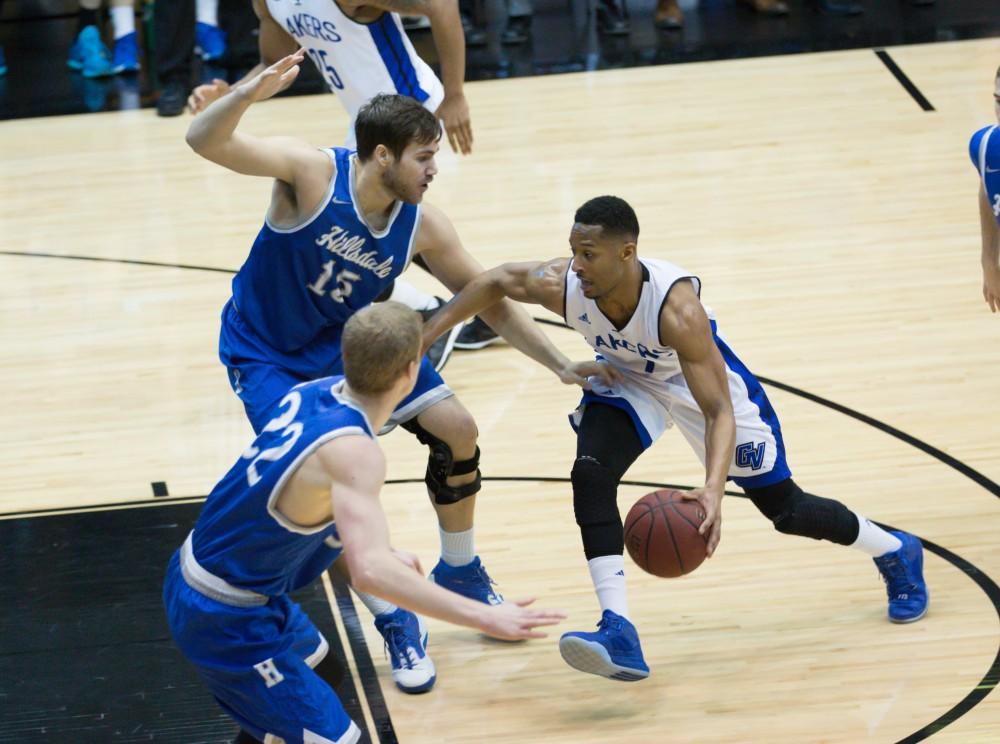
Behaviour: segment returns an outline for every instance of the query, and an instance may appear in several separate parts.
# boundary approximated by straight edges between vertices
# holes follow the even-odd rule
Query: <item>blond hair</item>
[[[377,394],[387,392],[406,371],[410,362],[417,361],[421,345],[422,319],[418,313],[397,302],[383,302],[369,305],[350,317],[344,327],[341,346],[345,376],[350,387],[360,394]]]

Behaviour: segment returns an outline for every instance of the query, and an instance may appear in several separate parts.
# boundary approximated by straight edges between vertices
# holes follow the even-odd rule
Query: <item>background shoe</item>
[[[487,34],[484,28],[476,26],[469,16],[461,12],[460,17],[467,47],[475,47],[484,46],[487,41]]]
[[[184,111],[189,93],[188,88],[178,81],[168,81],[163,88],[157,101],[157,112],[159,116],[165,117],[178,116]]]
[[[112,71],[116,74],[124,72],[136,72],[140,70],[140,65],[138,54],[137,36],[135,32],[132,32],[115,40],[112,55]]]
[[[455,350],[477,350],[502,340],[502,338],[480,318],[476,316],[469,321],[462,327],[454,345]]]
[[[927,612],[929,597],[922,571],[923,563],[923,550],[919,539],[907,533],[894,531],[890,532],[902,542],[902,547],[891,553],[873,559],[886,585],[888,600],[888,616],[891,622],[898,623],[914,622],[922,618]]]
[[[789,9],[786,3],[781,0],[743,0],[744,4],[748,5],[758,13],[762,15],[773,16],[781,16],[789,14]]]
[[[386,652],[391,664],[393,680],[401,691],[411,694],[422,693],[431,690],[436,680],[436,669],[426,650],[428,635],[421,618],[407,610],[398,607],[394,612],[380,615],[375,618],[375,625],[384,639]]]
[[[683,26],[683,13],[678,5],[677,0],[658,0],[658,4],[654,17],[654,25],[658,28],[664,30],[680,30]]]
[[[220,59],[225,53],[227,40],[225,32],[219,27],[199,21],[196,25],[196,50],[204,61],[212,61]]]
[[[405,30],[413,30],[426,29],[431,27],[430,19],[426,16],[419,15],[415,16],[402,16],[402,23]]]
[[[434,369],[439,372],[443,369],[455,347],[456,340],[463,329],[463,325],[456,325],[436,340],[428,350],[426,355],[430,361]],[[425,323],[445,302],[441,297],[434,297],[438,302],[438,306],[432,309],[419,311]]]
[[[626,11],[618,5],[615,0],[599,0],[596,10],[597,28],[602,35],[621,36],[630,34],[630,27]]]
[[[81,30],[70,50],[67,66],[82,73],[84,77],[90,78],[108,76],[113,74],[110,52],[101,39],[100,34],[96,26],[90,25]]]
[[[503,603],[503,596],[493,589],[495,583],[490,577],[482,565],[480,558],[476,556],[471,563],[464,566],[454,567],[440,559],[428,578],[438,585],[471,599],[490,605],[498,605]]]
[[[620,681],[638,681],[649,676],[649,668],[643,657],[637,632],[631,622],[609,610],[604,610],[596,632],[568,632],[560,638],[559,646],[562,657],[572,667],[581,671]]]

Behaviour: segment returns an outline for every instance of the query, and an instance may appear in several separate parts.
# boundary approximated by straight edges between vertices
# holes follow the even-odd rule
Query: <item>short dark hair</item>
[[[358,159],[363,162],[371,157],[377,145],[381,144],[387,147],[394,157],[399,158],[410,143],[430,144],[440,138],[441,132],[438,121],[434,115],[413,98],[396,94],[379,94],[362,106],[355,119],[355,129]]]
[[[625,236],[637,239],[639,235],[639,226],[637,217],[631,206],[624,200],[615,196],[605,195],[590,199],[577,209],[574,218],[575,223],[600,226],[606,234]]]
[[[341,349],[345,376],[350,387],[360,394],[378,394],[388,391],[406,371],[409,364],[417,361],[422,341],[422,319],[418,313],[397,302],[381,302],[368,305],[350,317],[344,327],[341,340]]]

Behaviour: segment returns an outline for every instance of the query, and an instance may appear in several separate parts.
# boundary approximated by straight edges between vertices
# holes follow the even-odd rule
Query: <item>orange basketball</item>
[[[643,495],[630,509],[624,522],[624,535],[625,545],[633,561],[643,570],[659,577],[670,578],[682,576],[696,569],[707,557],[707,539],[697,532],[706,516],[699,502],[683,499],[680,492],[673,490],[659,490]]]

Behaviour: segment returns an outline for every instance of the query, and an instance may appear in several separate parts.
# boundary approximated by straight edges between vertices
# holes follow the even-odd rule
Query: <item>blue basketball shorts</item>
[[[286,596],[273,598],[266,605],[250,607],[230,606],[203,595],[187,584],[180,569],[178,553],[174,553],[168,566],[163,595],[170,630],[183,655],[195,665],[202,679],[223,709],[245,730],[264,743],[282,741],[286,744],[355,744],[361,737],[361,731],[351,719],[331,687],[312,670],[328,652],[327,642],[299,606]]]
[[[294,356],[274,351],[248,327],[230,301],[223,310],[219,350],[220,359],[226,367],[231,387],[243,403],[248,419],[257,435],[273,416],[272,408],[296,385],[323,377],[343,374],[339,344],[331,344],[323,353],[329,360],[321,369],[312,358],[308,364],[297,364]],[[386,430],[411,419],[441,400],[454,394],[426,357],[423,358],[414,389],[394,411],[386,426]]]

